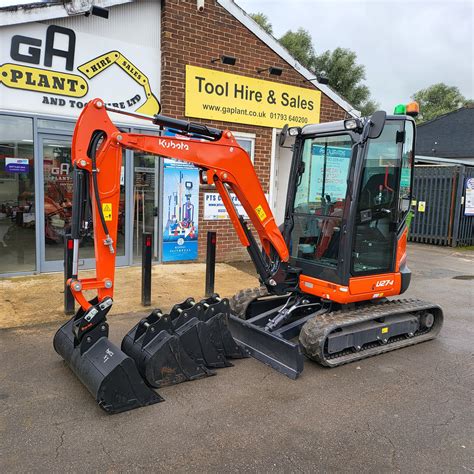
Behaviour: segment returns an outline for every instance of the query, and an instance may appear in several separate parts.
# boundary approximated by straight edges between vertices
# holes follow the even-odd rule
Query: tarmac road
[[[474,472],[474,419],[472,397],[474,385],[473,345],[474,335],[474,281],[454,277],[474,274],[474,253],[420,245],[410,245],[410,262],[413,272],[412,286],[407,294],[440,304],[445,310],[445,323],[439,339],[334,369],[326,369],[307,361],[303,375],[294,382],[253,359],[236,361],[235,367],[218,371],[217,376],[159,390],[166,402],[119,415],[107,416],[96,405],[93,399],[53,350],[51,341],[58,324],[0,331],[0,472],[123,472],[127,471],[272,472]],[[134,321],[125,315],[112,318],[111,339],[118,343]]]

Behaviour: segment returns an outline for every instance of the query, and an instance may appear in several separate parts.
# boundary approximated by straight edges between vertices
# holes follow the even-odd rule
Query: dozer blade
[[[108,339],[108,324],[104,322],[93,329],[78,343],[73,332],[74,322],[77,316],[64,324],[55,334],[53,343],[56,351],[64,360],[97,401],[100,407],[110,414],[117,413],[164,401],[162,397],[149,388],[140,376],[133,360],[129,357]]]
[[[215,375],[202,362],[192,358],[184,348],[190,342],[179,334],[175,333],[171,325],[169,315],[163,315],[160,310],[155,310],[146,318],[140,321],[125,337],[122,342],[122,350],[135,360],[139,371],[149,385],[157,388],[168,385],[176,384],[208,376]]]

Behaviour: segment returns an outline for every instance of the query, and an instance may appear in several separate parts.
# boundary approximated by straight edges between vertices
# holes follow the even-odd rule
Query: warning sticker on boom
[[[104,217],[105,221],[112,221],[112,204],[110,203],[102,203],[102,210]]]
[[[256,207],[255,210],[260,220],[263,222],[267,216],[262,206],[260,205]]]

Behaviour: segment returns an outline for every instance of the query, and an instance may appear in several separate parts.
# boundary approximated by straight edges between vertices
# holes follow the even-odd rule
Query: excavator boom
[[[73,212],[71,230],[73,242],[73,276],[67,283],[80,308],[74,317],[60,328],[54,337],[54,347],[83,382],[105,410],[113,413],[162,401],[148,386],[157,387],[213,375],[213,369],[232,366],[228,359],[247,357],[247,352],[236,343],[227,327],[230,311],[229,301],[215,295],[199,302],[189,299],[177,305],[166,315],[158,309],[141,321],[125,336],[120,350],[109,341],[106,317],[113,303],[114,282],[122,158],[124,149],[138,150],[162,157],[173,158],[192,163],[200,169],[201,181],[216,186],[242,245],[246,247],[259,273],[262,284],[275,291],[284,291],[290,268],[288,248],[276,224],[248,154],[239,145],[230,131],[222,131],[201,125],[160,116],[151,117],[139,116],[179,133],[175,137],[124,133],[113,124],[103,100],[95,99],[87,104],[77,121],[72,142],[73,186]],[[92,213],[96,267],[96,277],[80,279],[78,274],[79,244],[89,224],[87,217],[90,208]],[[248,215],[261,241],[261,251],[243,217],[238,215],[228,191],[235,193]],[[84,292],[92,290],[96,292],[94,299],[88,299]],[[290,285],[295,286],[297,280],[289,278]]]
[[[127,133],[119,131],[110,119],[104,101],[96,99],[87,104],[79,119],[74,133],[72,147],[72,163],[75,168],[86,171],[91,181],[89,185],[95,189],[92,195],[92,211],[95,224],[95,251],[97,278],[77,281],[71,285],[74,296],[85,311],[90,306],[81,294],[82,290],[98,289],[99,299],[113,296],[116,234],[118,223],[118,203],[120,191],[120,176],[123,149],[137,150],[163,157],[179,159],[193,164],[202,170],[201,176],[203,181],[215,185],[221,197],[242,245],[248,248],[252,245],[246,225],[238,215],[229,195],[229,190],[236,194],[258,234],[264,250],[269,257],[273,257],[272,248],[283,263],[289,261],[289,252],[282,235],[278,228],[248,154],[239,145],[230,131],[220,132],[203,126],[197,129],[201,138],[183,136],[175,137]],[[183,122],[158,116],[150,119],[161,125],[170,125],[185,134]],[[272,276],[268,273],[262,276],[265,284]],[[100,143],[94,143],[99,137]],[[189,129],[189,122],[184,122]]]

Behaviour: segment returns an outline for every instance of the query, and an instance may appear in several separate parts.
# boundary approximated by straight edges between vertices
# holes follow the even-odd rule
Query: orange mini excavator
[[[304,356],[331,367],[431,339],[439,333],[444,315],[438,306],[415,299],[387,300],[406,291],[411,277],[406,263],[407,219],[410,210],[416,124],[409,115],[417,111],[416,103],[402,108],[401,114],[389,116],[379,110],[372,117],[282,129],[280,147],[288,136],[294,139],[292,163],[288,186],[285,216],[281,229],[277,226],[250,159],[230,132],[159,115],[152,117],[128,113],[180,134],[173,137],[121,132],[110,120],[108,112],[126,113],[106,106],[102,100],[94,99],[84,108],[75,128],[72,147],[74,172],[73,208],[71,233],[74,245],[73,276],[67,283],[80,307],[76,315],[59,329],[54,338],[54,347],[106,411],[114,413],[162,401],[153,388],[215,374],[214,369],[231,365],[228,359],[252,356],[294,379],[302,372]],[[246,247],[260,279],[261,287],[239,291],[230,301],[216,295],[198,302],[190,298],[164,313],[157,309],[133,327],[117,348],[108,338],[106,316],[112,306],[122,154],[124,148],[189,162],[200,168],[200,182],[216,186],[242,245]],[[87,233],[89,209],[92,213],[96,264],[96,278],[79,279],[77,266],[80,240]],[[237,195],[261,241],[260,248],[244,218],[237,213],[228,191]],[[89,301],[82,292],[94,289],[98,294]]]

